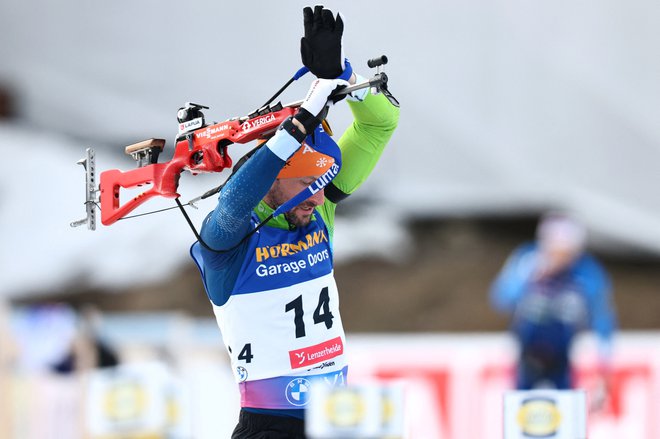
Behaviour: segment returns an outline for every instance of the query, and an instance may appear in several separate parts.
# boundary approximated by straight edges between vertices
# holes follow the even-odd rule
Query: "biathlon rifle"
[[[177,191],[181,172],[187,171],[192,174],[220,172],[232,166],[232,160],[228,153],[228,147],[233,144],[242,144],[272,135],[283,121],[296,113],[303,100],[284,105],[280,103],[270,104],[291,84],[309,71],[304,66],[272,97],[262,106],[246,116],[231,118],[219,123],[207,124],[203,112],[209,107],[189,102],[177,111],[179,126],[172,159],[161,163],[157,162],[167,142],[163,139],[149,139],[125,147],[125,152],[137,162],[137,169],[126,171],[112,169],[100,172],[100,184],[96,184],[95,152],[91,147],[86,150],[86,156],[77,162],[85,168],[85,198],[86,218],[70,223],[71,227],[86,225],[89,230],[96,230],[96,208],[100,209],[102,225],[108,226],[122,219],[126,219],[128,214],[153,197],[173,198],[182,209]],[[342,89],[335,94],[344,95],[370,86],[372,93],[383,92],[395,106],[399,104],[387,89],[388,76],[379,68],[388,62],[385,55],[367,61],[369,67],[378,69],[376,74],[369,80]],[[122,204],[120,195],[122,190],[150,184],[150,188]],[[220,186],[185,204],[194,206],[195,202],[219,192]]]

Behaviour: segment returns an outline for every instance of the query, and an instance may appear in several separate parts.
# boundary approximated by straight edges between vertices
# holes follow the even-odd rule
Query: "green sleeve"
[[[363,102],[347,101],[354,117],[354,121],[341,137],[338,143],[342,152],[342,167],[340,173],[332,182],[338,189],[347,194],[353,193],[370,175],[398,124],[399,108],[392,105],[384,95],[367,93]],[[336,205],[326,199],[325,204],[318,209],[328,227],[331,237],[334,231],[334,218]]]

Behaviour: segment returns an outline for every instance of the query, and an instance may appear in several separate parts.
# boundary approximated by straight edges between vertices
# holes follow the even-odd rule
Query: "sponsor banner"
[[[528,391],[509,391],[504,394],[504,439],[543,438],[570,439],[587,437],[587,415],[586,392],[582,390],[532,390]]]
[[[168,367],[161,363],[135,363],[112,368],[97,370],[90,373],[85,397],[86,429],[90,438],[130,437],[190,437],[191,421],[189,409],[189,397],[185,384],[171,374]]]
[[[329,387],[319,383],[312,383],[310,401],[306,415],[306,435],[311,439],[320,439],[342,437],[349,438],[402,438],[404,433],[404,412],[403,407],[404,395],[402,383],[384,382],[366,383],[358,386],[340,387]]]
[[[289,351],[290,362],[292,370],[293,369],[310,366],[318,363],[323,362],[343,354],[343,343],[340,336],[335,338],[315,345],[300,349]]]

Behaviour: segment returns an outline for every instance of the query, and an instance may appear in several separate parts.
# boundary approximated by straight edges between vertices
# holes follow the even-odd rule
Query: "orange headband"
[[[286,178],[299,178],[313,176],[317,177],[323,175],[334,163],[334,158],[317,151],[305,143],[303,143],[293,156],[289,158],[277,177],[281,179]]]
[[[325,173],[335,162],[334,158],[318,152],[303,142],[300,148],[287,161],[276,178],[301,178],[311,176],[319,177]],[[332,129],[325,118],[320,122],[325,132],[332,137],[333,134]],[[267,141],[267,138],[262,138],[257,141],[259,146]]]

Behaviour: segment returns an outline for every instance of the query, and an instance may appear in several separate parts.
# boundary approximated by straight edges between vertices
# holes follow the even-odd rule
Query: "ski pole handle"
[[[358,83],[340,90],[336,93],[330,97],[337,96],[346,95],[358,90],[369,87],[374,87],[379,88],[383,85],[387,84],[388,79],[387,75],[383,72],[377,74],[370,79],[361,83]]]
[[[387,75],[383,72],[377,74],[369,80],[349,86],[340,90],[335,93],[331,94],[329,98],[331,99],[334,97],[340,96],[352,93],[354,91],[370,87],[375,87],[379,89],[383,86],[387,84],[388,79]],[[300,100],[285,105],[285,107],[297,107],[301,106],[304,100]]]

